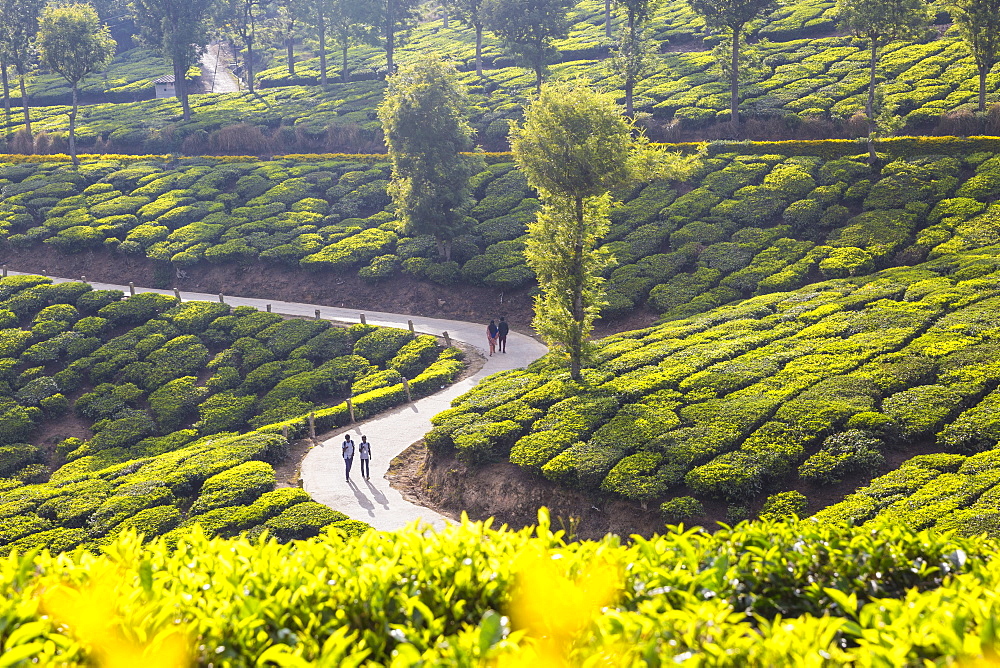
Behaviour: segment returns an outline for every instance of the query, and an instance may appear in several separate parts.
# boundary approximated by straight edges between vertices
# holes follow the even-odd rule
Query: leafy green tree
[[[483,77],[482,60],[482,36],[487,18],[484,8],[485,0],[450,0],[448,5],[457,20],[475,31],[476,43],[476,70],[479,77]]]
[[[0,53],[7,64],[13,67],[18,78],[23,111],[26,135],[30,141],[32,137],[32,126],[27,91],[27,78],[34,65],[34,51],[32,44],[37,33],[39,17],[46,0],[0,0]]]
[[[514,159],[543,200],[543,208],[530,227],[525,253],[529,266],[535,271],[542,292],[535,300],[534,326],[550,347],[562,346],[569,353],[571,376],[579,380],[587,339],[604,300],[601,273],[611,258],[596,246],[609,227],[610,191],[638,179],[682,173],[688,161],[653,150],[644,137],[634,138],[634,124],[623,116],[612,94],[599,93],[579,84],[556,83],[543,85],[539,97],[526,107],[524,124],[512,126],[510,137]]]
[[[387,76],[393,74],[396,68],[394,57],[396,47],[401,45],[412,28],[416,25],[417,17],[418,0],[373,0],[375,22],[379,27],[386,55]]]
[[[730,71],[731,118],[734,127],[738,125],[739,119],[738,110],[739,100],[740,60],[739,47],[741,43],[741,35],[748,24],[773,10],[776,5],[775,0],[687,0],[692,9],[703,19],[708,27],[712,29],[728,31],[731,38],[732,49]]]
[[[870,45],[869,86],[866,108],[869,129],[868,140],[870,161],[873,165],[877,158],[874,147],[874,136],[877,130],[877,117],[875,107],[876,69],[881,48],[893,41],[916,36],[930,21],[930,4],[923,0],[838,0],[837,10],[841,26],[860,38],[868,40]]]
[[[986,106],[986,77],[1000,59],[1000,0],[953,0],[949,8],[953,19],[974,58],[979,73],[979,111],[984,113]]]
[[[248,89],[252,94],[255,90],[255,71],[256,59],[254,51],[260,25],[270,4],[270,0],[222,0],[215,17],[219,28],[228,35],[230,41],[236,42],[244,47],[247,53],[244,59]]]
[[[186,76],[189,67],[196,62],[203,46],[207,41],[207,20],[215,0],[133,0],[133,17],[140,27],[142,36],[147,43],[158,46],[165,57],[172,62],[175,80],[176,94],[182,104],[183,120],[191,120],[191,113]]]
[[[474,171],[474,160],[459,153],[473,150],[472,131],[467,119],[469,106],[464,89],[457,80],[457,73],[452,66],[437,60],[425,59],[403,68],[389,79],[389,86],[384,100],[378,109],[392,166],[392,174],[389,190],[408,233],[433,235],[437,241],[440,257],[450,261],[451,241],[466,230],[466,212],[473,205],[468,181]]]
[[[613,66],[624,82],[626,114],[630,116],[634,115],[633,102],[634,87],[637,80],[647,73],[650,61],[650,53],[647,27],[649,20],[663,0],[615,0],[615,5],[624,18],[624,23],[617,47],[613,52]]]
[[[280,27],[280,31],[286,51],[286,65],[289,76],[295,76],[295,44],[305,9],[305,0],[280,0],[277,5],[277,12],[276,19]]]
[[[101,24],[96,11],[91,5],[79,3],[66,5],[48,5],[42,10],[37,41],[37,47],[42,63],[55,73],[60,75],[70,84],[72,91],[72,110],[69,116],[69,146],[73,164],[79,166],[75,137],[75,125],[78,108],[78,84],[86,75],[105,69],[115,55],[116,44],[106,26]]]
[[[344,82],[348,82],[348,48],[355,43],[363,43],[374,44],[378,43],[377,18],[377,5],[371,0],[332,0],[332,12],[330,18],[330,31],[341,52],[341,77]]]
[[[535,71],[536,91],[541,90],[544,69],[553,51],[552,40],[567,37],[570,23],[566,13],[576,4],[576,0],[485,0],[486,27],[502,39],[510,50]]]

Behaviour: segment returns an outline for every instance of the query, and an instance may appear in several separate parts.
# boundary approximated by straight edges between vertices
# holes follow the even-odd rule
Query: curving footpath
[[[430,417],[450,406],[452,400],[474,387],[482,379],[496,372],[525,366],[546,353],[546,347],[530,337],[511,331],[507,343],[508,353],[488,356],[484,324],[400,314],[365,311],[364,316],[368,324],[404,328],[412,321],[416,332],[441,336],[446,331],[452,339],[471,345],[485,355],[486,363],[477,373],[430,396],[381,414],[367,421],[337,430],[334,436],[309,450],[301,465],[302,486],[315,500],[381,530],[394,530],[418,520],[439,529],[451,520],[436,512],[408,501],[384,479],[390,462],[431,428]],[[362,313],[358,310],[311,304],[225,296],[225,303],[235,306],[247,305],[263,310],[270,304],[272,312],[288,315],[314,317],[318,309],[322,319],[351,324],[359,322]],[[359,460],[355,458],[350,484],[345,482],[340,443],[344,432],[350,432],[356,444],[364,433],[372,444],[371,480],[361,480]],[[183,301],[217,301],[220,295],[180,291]],[[129,286],[87,281],[96,289],[118,289],[129,293]],[[135,291],[174,295],[174,291],[136,287]],[[56,282],[80,280],[47,276]],[[30,272],[7,271],[8,275],[23,275]]]

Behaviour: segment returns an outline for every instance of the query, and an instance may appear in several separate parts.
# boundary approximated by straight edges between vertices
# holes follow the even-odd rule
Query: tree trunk
[[[75,135],[75,126],[78,107],[78,85],[75,81],[72,86],[72,109],[69,115],[69,145],[72,162],[75,167],[79,166],[79,160],[77,154]]]
[[[475,29],[476,31],[476,66],[477,76],[481,78],[483,77],[482,57],[482,36],[483,28],[482,24],[478,24]]]
[[[394,64],[394,45],[395,19],[394,15],[395,9],[395,0],[387,0],[387,11],[385,28],[387,63],[387,68],[386,77],[390,76],[393,72]]]
[[[294,38],[290,34],[286,40],[287,69],[290,76],[295,76],[294,48]]]
[[[26,134],[29,141],[33,140],[33,135],[31,123],[30,110],[26,88],[26,74],[18,71],[19,85],[24,116],[24,125]]]
[[[540,60],[535,63],[534,67],[535,73],[535,84],[536,93],[540,94],[542,83],[542,75],[543,65]]]
[[[246,41],[247,47],[247,56],[245,60],[247,71],[248,89],[251,94],[255,93],[254,84],[254,70],[253,41],[253,37],[249,35]]]
[[[571,340],[569,344],[571,378],[578,381],[581,376],[583,349],[583,339],[582,335],[585,316],[583,300],[583,235],[584,219],[583,196],[576,196],[575,201],[576,233],[574,241],[574,252],[573,265],[571,271],[574,278],[571,311],[573,320]]]
[[[6,124],[11,125],[11,113],[10,88],[8,74],[8,66],[6,62],[0,60],[0,81],[2,81],[2,86],[4,102],[4,108]]]
[[[739,114],[738,110],[739,102],[738,94],[739,90],[739,40],[742,26],[732,29],[731,83],[731,121],[734,133],[738,133],[739,121]]]
[[[605,0],[604,16],[605,28],[605,37],[610,40],[613,36],[612,31],[612,23],[611,0]]]
[[[634,62],[636,46],[635,23],[634,13],[630,10],[627,17],[627,40],[625,58],[625,83],[626,112],[629,117],[634,116],[633,107],[633,96],[635,80]]]
[[[979,112],[986,112],[986,81],[989,69],[982,66],[978,66],[979,74]]]
[[[186,69],[183,62],[183,56],[179,55],[175,55],[173,64],[175,83],[175,93],[181,103],[182,109],[182,117],[184,121],[191,121],[191,110],[188,98],[186,80]]]
[[[324,17],[320,16],[318,29],[319,33],[320,65],[320,82],[323,86],[328,83],[327,78],[326,42],[326,29]]]
[[[341,77],[343,82],[347,83],[349,79],[348,68],[348,45],[345,41],[342,45],[342,58]]]
[[[875,149],[875,137],[876,125],[874,113],[874,107],[876,80],[876,73],[878,42],[877,37],[871,37],[870,70],[870,79],[866,110],[868,125],[867,147],[869,154],[869,165],[874,166],[877,162],[877,155]]]

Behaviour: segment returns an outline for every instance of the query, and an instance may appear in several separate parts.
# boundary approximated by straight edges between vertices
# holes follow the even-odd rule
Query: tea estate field
[[[259,91],[192,96],[194,118],[184,122],[179,103],[172,99],[133,101],[163,67],[148,50],[135,49],[122,53],[104,78],[94,76],[84,90],[109,101],[82,107],[77,127],[78,141],[104,151],[265,154],[324,150],[363,151],[382,150],[381,129],[374,110],[384,95],[385,52],[362,43],[348,48],[349,82],[338,82],[339,58],[331,52],[330,84],[318,86],[318,47],[308,34],[301,43],[294,76],[278,56],[259,76]],[[805,0],[782,5],[775,13],[750,25],[747,76],[740,89],[741,112],[746,119],[771,120],[761,136],[856,136],[867,129],[849,124],[852,116],[863,110],[868,82],[868,45],[838,28],[835,3],[828,0]],[[883,108],[900,120],[904,132],[970,133],[996,127],[995,115],[976,119],[979,77],[973,59],[943,7],[928,28],[913,40],[893,42],[882,49],[877,74]],[[683,0],[663,2],[650,21],[652,61],[635,88],[635,110],[653,119],[652,126],[672,128],[694,137],[729,113],[728,79],[712,51],[723,39],[709,31]],[[494,35],[484,33],[485,77],[476,76],[474,31],[453,20],[446,29],[440,20],[423,20],[396,52],[398,63],[438,56],[457,64],[470,97],[470,112],[480,145],[503,150],[510,122],[521,118],[523,104],[533,92],[534,74],[516,62]],[[569,37],[555,41],[549,79],[585,78],[604,88],[621,92],[623,83],[609,65],[608,53],[623,26],[620,16],[613,20],[611,40],[604,33],[604,2],[584,0],[571,9]],[[36,127],[49,134],[46,146],[65,147],[69,93],[49,74],[34,84],[32,116]],[[15,106],[9,121],[0,122],[0,135],[10,138],[24,126],[23,112]],[[985,84],[990,104],[996,103],[997,75],[991,72]],[[812,122],[815,132],[802,129]]]
[[[328,320],[288,319],[273,313],[212,302],[183,302],[155,293],[139,293],[124,299],[121,290],[96,290],[82,282],[56,283],[39,275],[0,278],[3,367],[0,419],[0,517],[0,551],[7,552],[45,546],[62,551],[81,544],[94,550],[133,528],[150,538],[163,533],[173,543],[197,526],[214,535],[267,532],[283,540],[307,538],[332,523],[354,533],[368,527],[311,500],[300,488],[276,488],[274,467],[287,459],[288,437],[306,436],[308,414],[319,433],[381,411],[441,389],[463,368],[457,348],[442,349],[435,337],[368,325],[333,327]]]

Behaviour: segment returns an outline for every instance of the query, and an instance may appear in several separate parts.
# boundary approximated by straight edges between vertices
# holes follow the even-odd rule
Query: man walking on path
[[[490,356],[494,355],[498,333],[498,327],[492,319],[487,327],[487,335],[490,352]]]
[[[347,434],[342,445],[342,452],[345,463],[345,480],[350,483],[350,473],[352,466],[355,450],[354,444],[349,433]]]
[[[509,326],[504,317],[500,317],[500,321],[498,327],[498,332],[497,337],[499,352],[506,353],[506,341],[509,330]]]
[[[371,452],[370,451],[370,444],[367,440],[366,436],[362,435],[361,437],[361,441],[358,447],[362,477],[367,481],[370,477],[370,469],[369,465]]]

